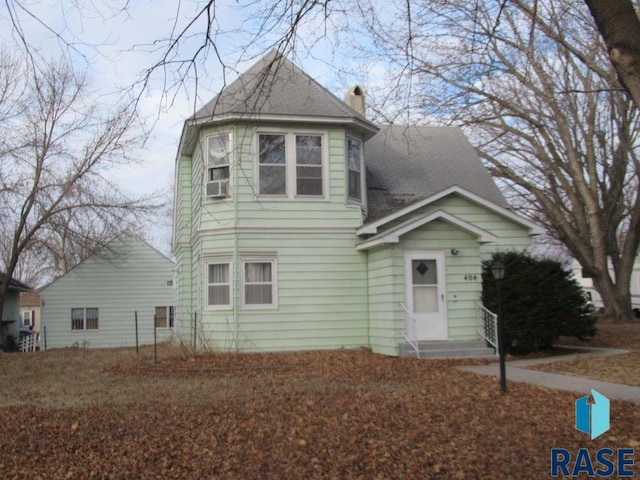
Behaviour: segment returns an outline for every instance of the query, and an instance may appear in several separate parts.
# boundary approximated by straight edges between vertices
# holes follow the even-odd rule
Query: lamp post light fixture
[[[506,383],[505,348],[504,323],[502,308],[502,282],[506,273],[506,267],[500,260],[493,263],[491,268],[493,276],[496,282],[497,292],[497,302],[498,310],[497,314],[498,342],[498,346],[500,370],[500,384],[502,393],[506,393],[507,389]]]

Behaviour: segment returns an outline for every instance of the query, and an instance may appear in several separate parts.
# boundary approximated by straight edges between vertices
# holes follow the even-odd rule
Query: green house
[[[481,260],[495,250],[527,249],[531,236],[541,232],[537,226],[513,213],[461,130],[451,127],[377,126],[364,117],[364,93],[361,87],[351,88],[343,102],[285,58],[272,51],[184,123],[176,164],[173,250],[176,257],[176,333],[183,342],[204,349],[227,351],[275,351],[366,347],[387,355],[411,354],[407,343],[417,346],[482,340],[482,316],[478,314],[481,288]]]

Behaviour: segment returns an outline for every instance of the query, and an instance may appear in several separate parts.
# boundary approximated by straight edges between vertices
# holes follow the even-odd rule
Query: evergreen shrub
[[[538,350],[551,348],[557,341],[559,336],[574,336],[581,339],[587,339],[596,335],[594,311],[593,307],[586,298],[580,286],[569,271],[565,270],[559,262],[546,259],[535,259],[526,253],[512,252],[493,253],[492,259],[483,262],[482,276],[483,284],[482,300],[486,308],[497,313],[497,296],[496,283],[490,270],[494,262],[501,261],[506,267],[506,274],[502,284],[503,313],[506,351],[510,353],[526,353]]]

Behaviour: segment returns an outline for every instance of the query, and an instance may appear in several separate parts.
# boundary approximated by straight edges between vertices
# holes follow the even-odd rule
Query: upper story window
[[[357,203],[362,203],[362,178],[361,174],[362,166],[362,141],[349,137],[347,137],[347,159],[348,191],[348,200]]]
[[[324,198],[327,190],[325,176],[327,168],[327,159],[325,135],[318,133],[272,133],[258,133],[257,178],[258,195],[278,196],[290,198]]]
[[[230,135],[227,133],[213,135],[207,136],[205,141],[206,147],[206,198],[224,198],[229,196],[230,161],[231,157],[230,152]]]
[[[259,134],[259,193],[263,195],[286,195],[286,162],[285,135],[275,134]]]
[[[306,195],[313,196],[323,196],[323,173],[322,150],[322,137],[318,135],[296,135],[296,194],[302,196]]]

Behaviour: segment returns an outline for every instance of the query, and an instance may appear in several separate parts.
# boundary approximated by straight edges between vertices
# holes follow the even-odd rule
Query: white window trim
[[[240,283],[241,299],[241,308],[248,310],[272,310],[278,308],[278,284],[277,263],[277,259],[273,257],[244,257],[240,259],[240,274],[241,279]],[[245,263],[271,263],[271,269],[272,277],[271,281],[272,287],[272,294],[273,304],[245,304]]]
[[[255,197],[270,200],[283,200],[287,201],[291,200],[308,201],[328,201],[330,189],[329,186],[329,159],[328,132],[321,130],[300,130],[282,129],[275,128],[271,129],[256,129],[254,133],[253,152],[254,150],[254,183]],[[259,137],[261,134],[268,135],[285,135],[285,179],[286,185],[285,194],[281,195],[265,194],[260,194],[259,157]],[[297,180],[296,163],[296,147],[295,137],[299,135],[321,136],[322,140],[321,160],[322,172],[322,195],[296,195]]]
[[[345,142],[345,181],[347,204],[361,206],[365,204],[364,199],[365,192],[364,165],[364,141],[360,138],[347,134]],[[350,173],[348,158],[348,140],[353,140],[360,143],[360,162],[359,160],[360,168],[360,199],[356,199],[350,196],[349,191],[349,171]]]
[[[222,201],[230,199],[232,197],[232,193],[233,163],[233,139],[231,131],[222,131],[218,132],[213,132],[209,133],[204,136],[204,143],[202,147],[202,156],[204,168],[203,177],[203,198],[208,201]],[[214,167],[209,167],[208,140],[210,137],[224,136],[227,135],[229,148],[228,157],[228,161],[229,175],[227,189],[229,195],[222,196],[211,196],[207,195],[207,185],[209,182],[209,170]],[[218,165],[217,168],[223,167],[226,165]]]
[[[155,327],[156,329],[161,330],[169,330],[173,328],[175,328],[170,325],[171,324],[170,319],[170,312],[172,308],[174,312],[174,327],[175,325],[175,307],[170,305],[162,306],[164,305],[159,305],[155,307],[154,308],[154,326],[155,324],[155,308],[159,308],[162,307],[166,309],[165,317],[166,319],[167,325],[164,327]]]
[[[71,332],[99,332],[101,323],[100,318],[99,307],[71,307],[71,323],[70,328]],[[98,311],[98,328],[94,329],[87,329],[87,309],[94,309]],[[75,309],[79,309],[83,310],[83,329],[73,329],[73,310],[77,310]]]
[[[218,259],[214,260],[205,261],[204,275],[204,279],[203,283],[204,287],[204,298],[205,302],[204,309],[208,311],[225,310],[231,310],[233,307],[233,298],[234,292],[233,288],[234,282],[234,278],[232,265],[233,265],[230,259]],[[209,294],[208,289],[209,285],[208,273],[210,265],[218,265],[221,264],[226,264],[229,268],[229,304],[223,305],[209,305]],[[226,285],[224,284],[211,284],[214,285]]]
[[[23,325],[28,326],[30,326],[29,327],[33,325],[32,320],[32,311],[30,310],[25,310],[24,312],[23,310],[22,321]],[[28,313],[28,320],[26,317]]]

